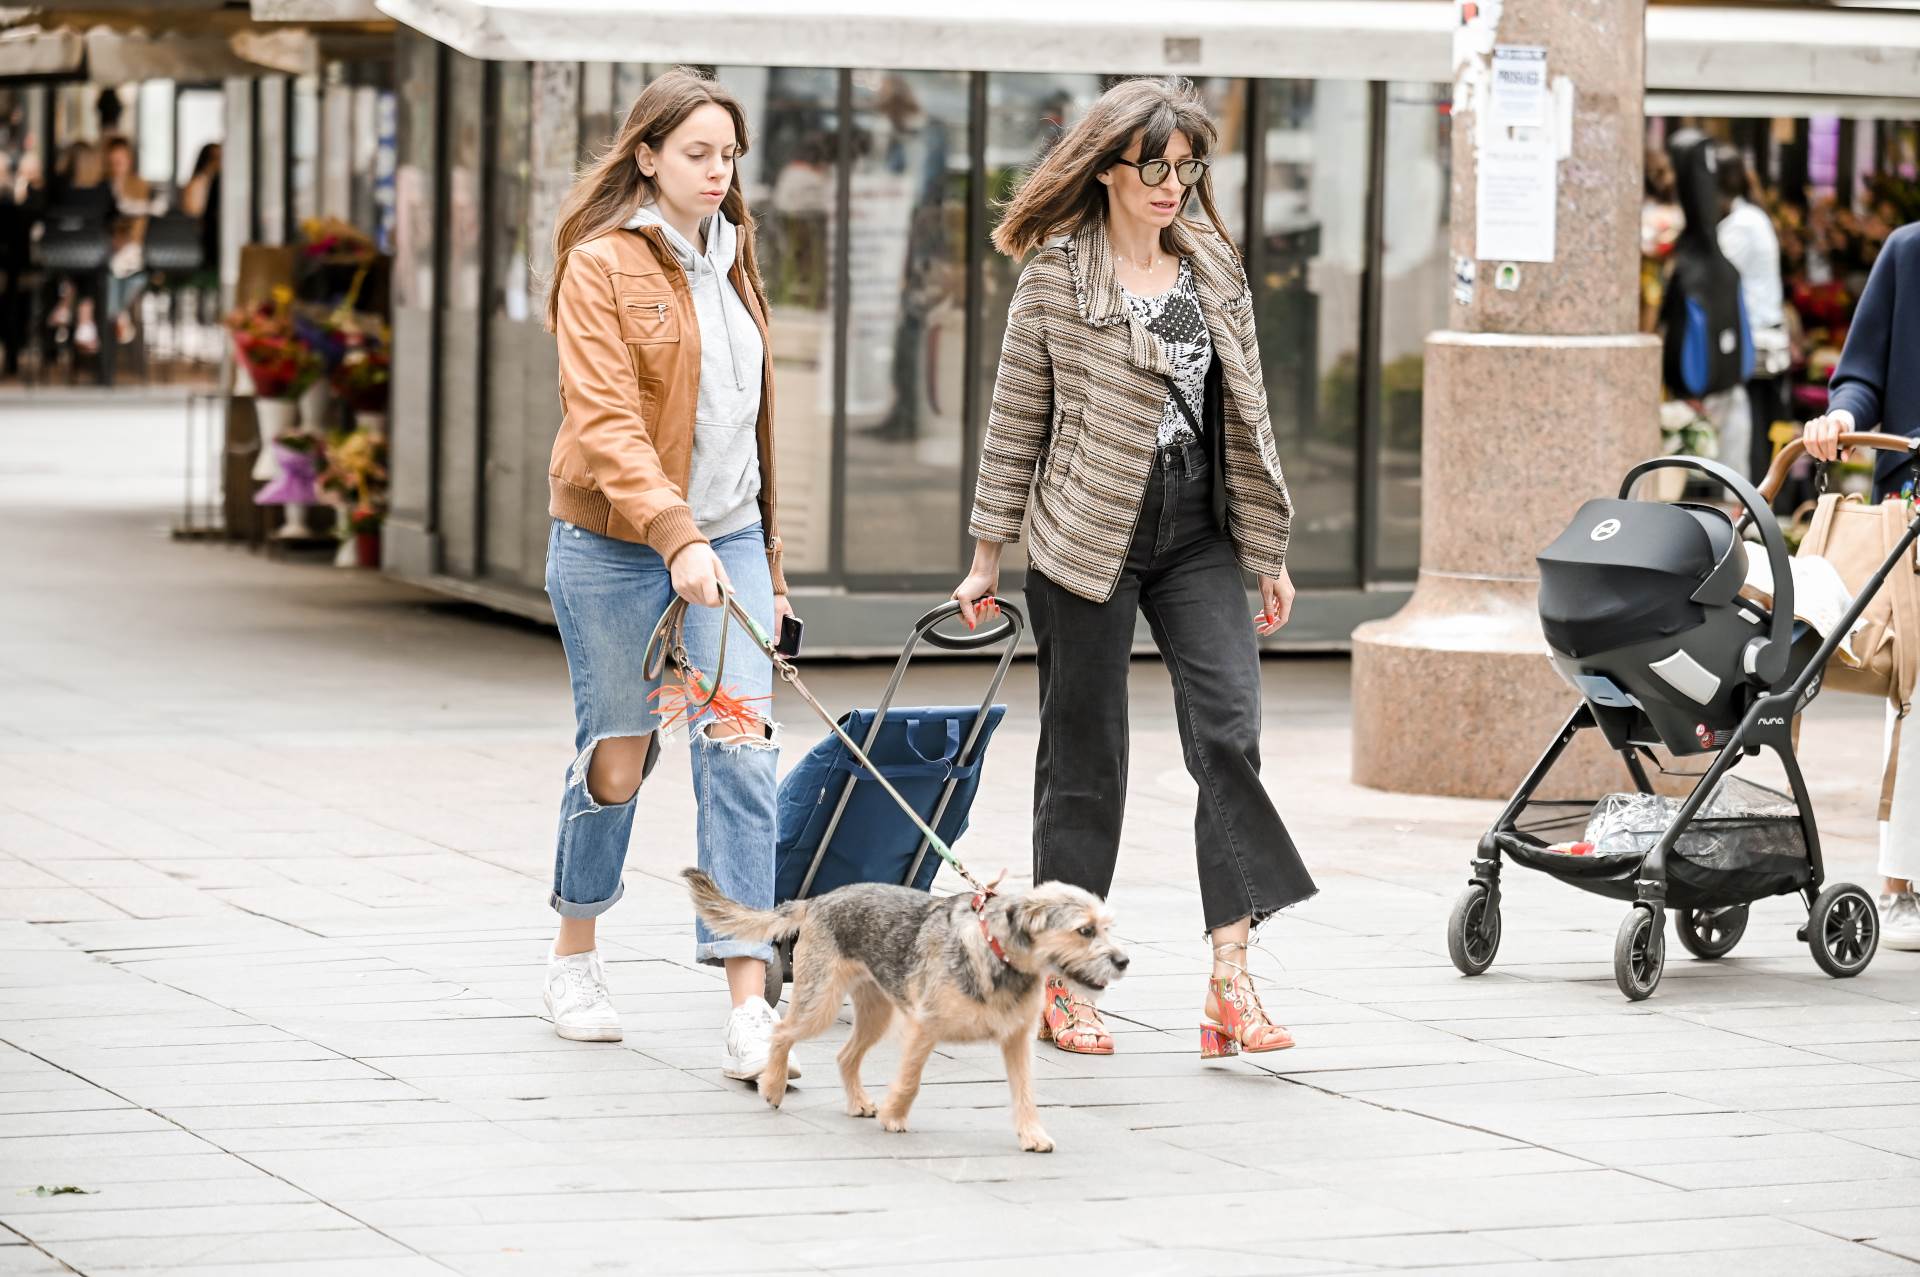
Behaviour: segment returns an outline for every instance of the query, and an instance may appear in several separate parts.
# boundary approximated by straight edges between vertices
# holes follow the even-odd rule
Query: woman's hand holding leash
[[[1259,578],[1263,610],[1254,622],[1257,633],[1263,636],[1271,635],[1288,623],[1296,595],[1289,572],[1283,567],[1278,576]]]
[[[730,593],[732,588],[724,566],[710,544],[702,542],[688,545],[675,555],[669,566],[672,585],[676,594],[691,604],[710,607],[720,606],[723,601],[723,588]]]

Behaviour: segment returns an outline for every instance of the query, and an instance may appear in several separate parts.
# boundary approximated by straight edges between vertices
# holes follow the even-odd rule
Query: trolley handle
[[[1839,445],[1844,448],[1854,447],[1912,453],[1920,450],[1920,439],[1884,433],[1870,432],[1847,432],[1839,436]],[[1770,502],[1778,493],[1791,467],[1806,451],[1805,438],[1796,438],[1785,445],[1774,459],[1758,490]]]
[[[926,612],[913,625],[913,638],[949,651],[974,651],[1017,639],[1025,628],[1024,616],[1015,605],[988,596],[979,602],[991,599],[999,607],[1002,619],[1000,623],[984,631],[964,635],[942,633],[936,627],[962,613],[958,600],[950,600]]]

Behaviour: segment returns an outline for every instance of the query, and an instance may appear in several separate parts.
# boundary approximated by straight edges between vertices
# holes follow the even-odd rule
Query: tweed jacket
[[[970,531],[980,541],[1015,543],[1030,514],[1029,561],[1050,579],[1079,596],[1103,603],[1112,597],[1141,511],[1156,454],[1156,428],[1169,390],[1163,377],[1171,371],[1158,342],[1130,312],[1118,283],[1103,221],[1045,245],[1024,268],[1013,296],[976,486]],[[1196,292],[1222,374],[1225,474],[1228,528],[1241,566],[1260,575],[1276,576],[1285,564],[1292,509],[1269,417],[1249,288],[1236,251],[1205,224],[1182,219],[1174,224],[1175,251],[1191,258]]]

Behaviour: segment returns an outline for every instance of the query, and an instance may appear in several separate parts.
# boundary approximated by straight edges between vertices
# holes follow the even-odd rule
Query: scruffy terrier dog
[[[759,1081],[760,1095],[776,1108],[785,1096],[791,1047],[829,1028],[849,990],[856,1012],[852,1035],[837,1056],[850,1117],[878,1116],[885,1131],[903,1132],[928,1057],[940,1042],[995,1039],[1001,1046],[1011,1092],[1012,1114],[1022,1150],[1050,1153],[1055,1144],[1041,1126],[1032,1092],[1031,1055],[1047,973],[1055,971],[1088,990],[1099,991],[1123,975],[1130,959],[1110,935],[1111,915],[1097,896],[1060,882],[989,896],[983,911],[975,912],[972,895],[937,897],[902,886],[860,883],[764,912],[744,908],[722,895],[709,876],[690,868],[683,873],[699,914],[716,933],[741,940],[779,943],[795,936],[789,1013],[774,1032],[770,1057]],[[899,1075],[877,1108],[861,1085],[859,1069],[866,1052],[882,1037],[897,1011],[905,1023]]]

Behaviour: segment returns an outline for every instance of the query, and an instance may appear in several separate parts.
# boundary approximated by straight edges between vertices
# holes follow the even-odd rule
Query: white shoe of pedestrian
[[[1912,890],[1882,894],[1880,898],[1882,933],[1881,943],[1887,948],[1905,951],[1920,951],[1920,900]]]
[[[547,967],[544,997],[546,1010],[561,1038],[578,1041],[615,1042],[622,1040],[622,1030],[606,984],[604,968],[596,949],[568,956],[550,955]]]
[[[770,1037],[779,1020],[771,1006],[762,998],[757,996],[734,1008],[727,1021],[723,1054],[723,1073],[729,1078],[745,1081],[757,1081],[765,1067],[770,1053]],[[801,1072],[796,1061],[789,1057],[788,1078],[798,1078]]]

